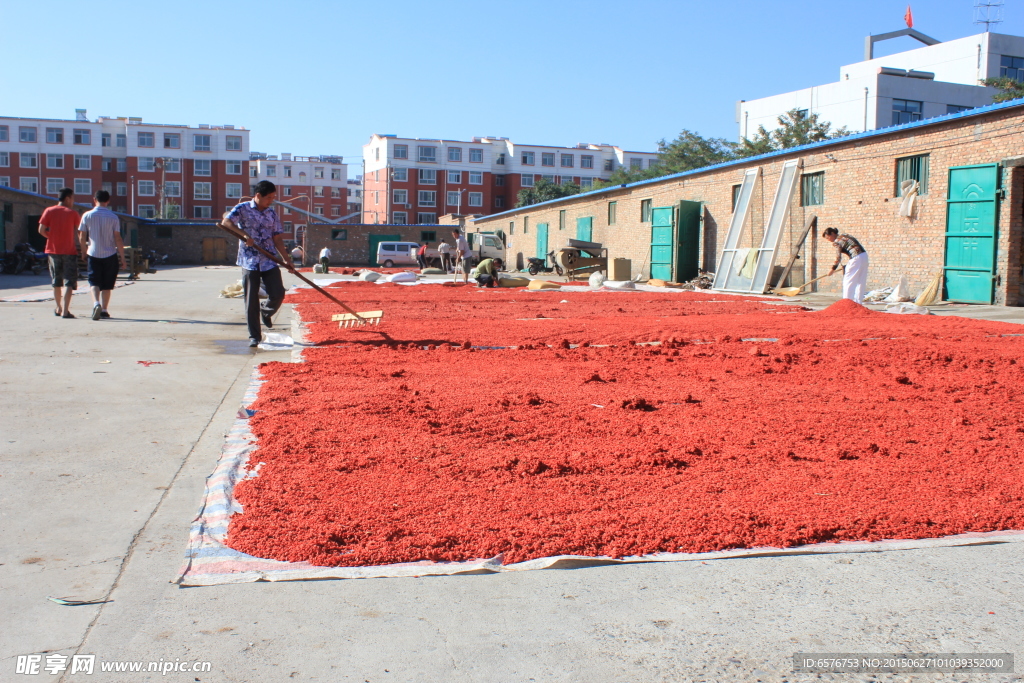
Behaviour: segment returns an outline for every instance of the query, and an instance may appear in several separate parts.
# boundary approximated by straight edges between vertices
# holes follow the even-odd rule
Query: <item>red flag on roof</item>
[[[909,6],[908,4],[906,12],[904,16],[904,19],[908,28],[913,28],[913,17],[910,4]]]

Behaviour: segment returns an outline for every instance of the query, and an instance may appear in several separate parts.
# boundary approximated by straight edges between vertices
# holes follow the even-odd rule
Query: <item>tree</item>
[[[516,208],[527,206],[577,194],[581,191],[581,187],[574,183],[564,183],[559,185],[542,178],[536,182],[533,187],[520,190],[518,194]]]
[[[997,78],[987,78],[980,81],[981,84],[987,86],[999,89],[1001,91],[993,96],[993,102],[998,103],[1018,99],[1024,97],[1024,84],[1020,81],[1007,77],[999,77]]]
[[[850,131],[844,127],[833,130],[830,122],[820,120],[819,115],[815,113],[807,113],[806,110],[793,109],[778,117],[779,127],[771,131],[766,130],[762,124],[752,138],[744,138],[735,151],[738,157],[748,157],[849,135]]]
[[[658,141],[658,163],[645,169],[621,167],[613,172],[608,181],[600,181],[599,188],[639,181],[687,171],[735,159],[734,149],[737,144],[721,138],[706,138],[695,132],[684,128],[673,142],[668,142],[664,139]]]

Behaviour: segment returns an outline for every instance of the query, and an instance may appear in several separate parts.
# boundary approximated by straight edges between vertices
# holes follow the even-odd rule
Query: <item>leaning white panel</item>
[[[712,289],[732,291],[748,291],[750,281],[742,276],[734,266],[739,243],[749,214],[750,202],[761,168],[751,168],[745,172],[726,238],[721,259],[716,274]]]

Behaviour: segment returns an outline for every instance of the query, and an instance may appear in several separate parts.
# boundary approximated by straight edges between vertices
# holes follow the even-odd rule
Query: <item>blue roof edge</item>
[[[1011,101],[987,105],[966,111],[880,129],[876,129],[754,156],[737,159],[660,177],[597,189],[509,210],[501,213],[487,215],[473,220],[473,224],[539,207],[565,202],[592,195],[599,195],[619,190],[638,187],[699,174],[790,154],[847,143],[853,141],[897,133],[905,130],[941,124],[954,120],[969,118],[1016,107],[1024,107],[1024,99],[1016,99]]]

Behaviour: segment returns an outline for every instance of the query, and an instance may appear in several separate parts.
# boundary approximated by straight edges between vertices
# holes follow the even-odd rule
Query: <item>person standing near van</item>
[[[94,303],[91,317],[94,321],[110,317],[108,310],[109,303],[119,270],[126,268],[123,240],[120,231],[120,219],[108,208],[110,193],[104,190],[98,190],[94,196],[94,208],[83,215],[78,229],[82,248],[87,253],[88,267],[88,278]]]
[[[459,229],[452,230],[452,234],[455,239],[456,277],[456,281],[458,272],[462,272],[465,284],[468,284],[470,269],[471,271],[470,252],[468,242]]]
[[[426,268],[426,260],[427,242],[423,242],[418,248],[416,254],[416,259],[419,267],[421,271]]]
[[[441,261],[441,267],[445,274],[451,272],[451,265],[450,246],[446,241],[442,240],[439,244],[438,249]]]
[[[69,310],[71,298],[77,288],[79,248],[75,238],[75,233],[80,221],[79,214],[73,209],[74,201],[74,191],[69,188],[64,188],[59,191],[57,205],[46,208],[39,220],[38,232],[46,239],[45,253],[47,254],[56,306],[54,316],[66,318],[76,318]]]

